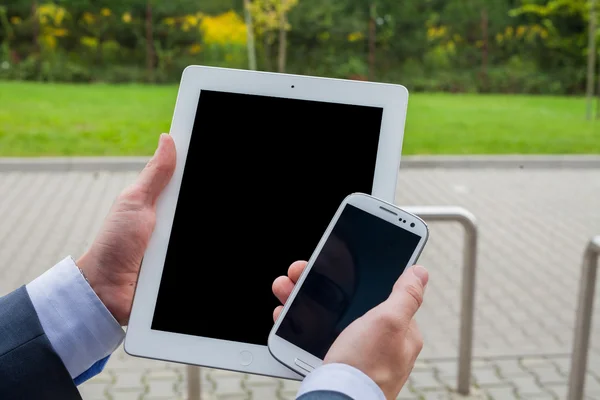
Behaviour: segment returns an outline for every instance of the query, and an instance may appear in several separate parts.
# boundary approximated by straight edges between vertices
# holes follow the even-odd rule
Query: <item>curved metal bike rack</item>
[[[582,400],[583,398],[589,348],[589,342],[592,324],[593,311],[598,265],[598,260],[600,256],[600,235],[591,239],[584,253],[582,271],[580,282],[578,304],[575,327],[568,394],[568,400]]]
[[[401,207],[405,210],[417,215],[426,221],[437,222],[458,222],[463,226],[465,233],[463,251],[463,264],[462,279],[460,335],[458,367],[457,392],[462,395],[469,395],[470,387],[473,340],[476,276],[478,231],[476,218],[472,213],[462,207],[446,206],[417,206],[415,207]]]
[[[477,257],[478,228],[475,216],[470,212],[462,207],[448,206],[414,206],[410,207],[401,207],[406,211],[414,214],[429,222],[457,222],[464,228],[465,234],[463,256],[461,303],[460,339],[459,350],[457,388],[457,392],[462,395],[468,395],[470,391],[471,367],[473,343],[473,335]],[[200,383],[200,368],[193,366],[187,366],[188,390],[188,400],[200,400],[201,396]]]
[[[187,377],[187,400],[201,400],[201,385],[200,381],[201,377],[201,368],[193,365],[187,365],[186,369]]]

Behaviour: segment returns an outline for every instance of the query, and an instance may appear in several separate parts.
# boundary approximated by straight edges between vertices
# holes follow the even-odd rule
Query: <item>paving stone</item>
[[[415,400],[420,398],[415,394],[416,393],[411,392],[410,388],[406,384],[402,389],[397,397],[397,400]]]
[[[118,374],[115,374],[115,383],[110,387],[116,390],[127,389],[144,389],[144,384],[142,380],[142,377],[144,373],[143,371],[119,371]]]
[[[473,359],[471,363],[471,367],[474,369],[490,369],[495,368],[494,364],[491,361],[483,359]]]
[[[595,376],[590,373],[586,373],[585,385],[586,389],[591,392],[600,392],[600,382],[599,380],[595,378]]]
[[[537,357],[533,357],[531,358],[523,358],[521,359],[521,363],[526,369],[543,368],[551,368],[555,367],[551,359]]]
[[[281,381],[283,391],[284,390],[297,390],[301,386],[302,382],[293,380],[283,379]]]
[[[278,387],[274,385],[268,386],[254,386],[248,389],[250,394],[249,398],[256,400],[275,400],[279,397],[278,392]]]
[[[154,396],[161,396],[165,397],[172,396],[175,392],[175,382],[167,380],[151,380],[147,382],[148,387],[146,391]]]
[[[503,400],[518,399],[517,395],[516,395],[514,387],[510,386],[502,386],[500,387],[488,387],[484,388],[484,392],[490,400]]]
[[[274,378],[257,375],[250,375],[250,374],[246,376],[244,381],[247,386],[283,386],[283,380],[276,379]]]
[[[425,392],[421,392],[420,398],[426,400],[449,400],[450,396],[448,392],[446,391],[423,391]]]
[[[546,384],[545,387],[550,392],[555,395],[558,399],[565,399],[567,398],[568,388],[568,384],[566,383],[562,383],[560,384]]]
[[[538,381],[544,385],[554,383],[562,383],[567,381],[567,378],[559,373],[555,365],[547,367],[541,368],[532,368],[531,370],[533,374],[537,377]]]
[[[430,369],[430,365],[426,362],[420,359],[417,359],[413,368],[413,371],[429,370]]]
[[[105,370],[105,371],[93,377],[85,383],[83,384],[106,384],[104,385],[112,384],[116,379],[112,376],[110,372]]]
[[[515,386],[519,395],[526,398],[536,395],[543,395],[548,393],[540,387],[536,381],[534,377],[519,377],[511,379],[511,383]]]
[[[182,398],[177,398],[172,396],[156,396],[148,395],[150,396],[144,395],[139,399],[142,400],[185,400]]]
[[[501,360],[497,360],[493,362],[497,369],[500,375],[506,378],[526,376],[530,374],[526,371],[518,360],[519,359],[503,359]]]
[[[82,385],[78,388],[83,399],[86,400],[104,400],[108,399],[107,394],[107,387],[106,383],[102,382],[94,383],[89,381]]]
[[[455,375],[443,375],[439,374],[435,377],[439,382],[439,383],[447,389],[452,389],[450,390],[456,389],[457,385],[457,376]]]
[[[112,400],[138,400],[142,398],[146,391],[138,389],[131,389],[129,390],[113,390],[109,392],[108,398]]]
[[[149,370],[145,377],[148,380],[162,380],[177,381],[182,379],[182,375],[180,371],[173,370],[169,369],[156,369],[152,368],[154,369]]]
[[[214,392],[217,396],[221,396],[240,393],[246,393],[243,389],[242,382],[239,376],[225,377],[221,375],[221,377],[215,380],[215,385]]]
[[[419,390],[428,389],[437,389],[443,386],[436,378],[433,371],[413,371],[409,377],[411,386]]]
[[[571,358],[569,357],[562,357],[558,358],[554,357],[553,358],[549,358],[552,363],[555,367],[558,372],[563,376],[568,377],[570,370]]]
[[[438,376],[442,376],[448,378],[452,378],[458,376],[458,362],[454,360],[452,361],[438,361],[430,364],[431,367],[434,368]]]
[[[215,396],[215,399],[220,400],[248,400],[249,396],[245,393],[234,393],[230,394],[219,394]],[[270,399],[264,399],[267,400],[272,400]]]
[[[477,385],[481,387],[489,386],[493,386],[504,385],[506,384],[505,380],[501,379],[495,369],[482,369],[480,370],[473,370],[472,374]]]

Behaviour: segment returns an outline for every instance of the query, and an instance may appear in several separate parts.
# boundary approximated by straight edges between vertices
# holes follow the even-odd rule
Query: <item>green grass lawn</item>
[[[110,85],[68,85],[13,82],[0,82],[0,156],[57,156],[150,155],[154,151],[159,133],[168,132],[177,93],[177,86]],[[489,95],[415,94],[410,96],[403,154],[553,154],[600,153],[600,122],[584,121],[585,101],[579,98]]]

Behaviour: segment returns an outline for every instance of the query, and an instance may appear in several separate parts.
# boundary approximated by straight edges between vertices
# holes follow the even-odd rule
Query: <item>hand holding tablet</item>
[[[143,260],[125,344],[126,351],[134,355],[252,373],[297,379],[302,377],[281,364],[268,353],[267,339],[273,324],[269,310],[278,305],[271,293],[271,283],[297,258],[308,259],[342,200],[352,192],[371,193],[388,202],[393,201],[400,158],[408,92],[402,86],[189,66],[183,74],[170,133],[177,147],[177,166],[173,177],[157,202],[157,223]]]

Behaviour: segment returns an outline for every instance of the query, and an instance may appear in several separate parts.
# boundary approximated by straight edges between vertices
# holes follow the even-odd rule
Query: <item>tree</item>
[[[259,36],[263,37],[265,49],[265,60],[268,68],[270,64],[270,50],[276,39],[276,35],[278,35],[279,48],[278,53],[278,71],[285,72],[286,66],[287,44],[287,32],[292,28],[288,21],[288,14],[297,4],[299,0],[255,0],[249,4],[250,13],[254,22],[254,27]]]
[[[247,32],[247,46],[249,66],[249,70],[257,70],[256,58],[256,54],[254,38],[254,27],[251,14],[250,7],[250,0],[244,0],[244,13]]]

